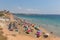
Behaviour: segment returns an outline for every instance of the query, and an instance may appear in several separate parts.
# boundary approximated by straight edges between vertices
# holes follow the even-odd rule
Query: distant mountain
[[[34,14],[30,13],[32,14],[28,13],[30,14],[22,13],[14,13],[12,14],[23,15],[59,15],[60,16],[59,14]]]

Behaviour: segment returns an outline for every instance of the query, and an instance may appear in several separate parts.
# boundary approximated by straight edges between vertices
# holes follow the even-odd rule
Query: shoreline
[[[14,14],[14,18],[16,16],[17,19],[20,20],[27,20],[25,19],[23,17],[23,19],[15,15]],[[48,31],[43,27],[42,26],[41,24],[41,28],[44,28],[42,29],[48,32],[49,33],[52,31]],[[54,34],[54,31],[53,34],[55,37],[60,37],[60,36]],[[32,24],[33,24],[35,23],[29,22]],[[27,21],[27,22],[28,22],[29,21]]]
[[[14,14],[14,18],[16,16],[17,19],[20,20],[25,20],[27,19],[21,19],[23,18],[19,19],[21,18],[19,17],[15,15]],[[43,28],[43,29],[49,33],[48,31]],[[59,37],[60,36],[54,35],[55,36]],[[28,22],[29,21],[27,21],[27,22]],[[31,24],[32,24],[32,23],[31,22]],[[33,22],[33,24],[34,24],[34,23]],[[41,25],[41,27],[42,27],[42,26]]]
[[[52,31],[49,32],[43,28],[42,27],[41,25],[41,28],[47,32],[50,33]],[[15,15],[14,14],[14,18],[16,16],[16,18],[20,19],[21,18],[17,16]],[[60,37],[60,36],[53,34],[55,37]],[[22,19],[21,17],[22,20],[26,20],[27,19]],[[54,32],[53,31],[53,33],[54,33]]]
[[[3,32],[5,33],[2,35],[7,36],[8,40],[17,40],[18,38],[19,40],[28,40],[29,39],[29,40],[36,40],[37,39],[37,40],[44,40],[45,39],[45,40],[52,40],[53,39],[53,40],[59,40],[60,39],[60,37],[55,36],[54,34],[50,34],[48,31],[43,28],[42,26],[39,29],[42,30],[42,32],[49,33],[49,37],[47,38],[46,39],[43,37],[43,35],[41,37],[38,38],[35,37],[36,30],[32,27],[34,29],[33,33],[30,34],[27,34],[23,31],[23,27],[21,25],[17,25],[17,27],[19,27],[20,29],[19,29],[20,34],[18,32],[15,32],[15,31],[9,31],[8,28],[7,24],[12,21],[15,21],[16,20],[19,23],[19,20],[21,21],[21,20],[23,20],[24,23],[24,20],[17,17],[16,16],[17,20],[16,19],[14,19],[15,16],[12,14],[8,16],[11,18],[10,21],[8,23],[5,22],[0,25],[3,25],[2,29],[3,28]],[[15,35],[12,35],[12,34],[15,34]],[[31,24],[33,24],[31,23]],[[0,22],[1,23],[1,22]],[[4,24],[4,25],[3,24]],[[16,35],[16,36],[15,36]]]
[[[16,16],[17,19],[19,19],[19,20],[22,19],[22,20],[27,20],[28,19],[21,18],[15,15],[14,15],[14,18]],[[46,29],[47,32],[49,33],[53,31],[47,31],[47,29],[46,28],[42,27],[42,25],[41,25],[42,28]],[[54,36],[60,37],[60,36],[58,36],[58,35],[54,34],[54,31],[53,34],[54,34]],[[30,21],[27,21],[27,22],[30,22],[31,24],[34,24],[34,23],[31,22]],[[35,24],[36,24],[36,23]]]

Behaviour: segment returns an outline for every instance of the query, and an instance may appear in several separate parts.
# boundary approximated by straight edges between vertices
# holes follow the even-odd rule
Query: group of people
[[[41,36],[42,32],[39,28],[39,26],[38,28],[35,24],[25,23],[23,25],[24,31],[28,34],[34,31],[35,28],[36,32],[35,34],[36,36],[37,37],[39,38]],[[32,30],[32,28],[33,28],[33,29]]]
[[[23,29],[26,34],[30,34],[32,31],[33,33],[35,28],[36,32],[35,34],[38,39],[42,34],[42,30],[38,29],[40,28],[38,27],[34,24],[29,23],[27,22],[23,22],[22,25]],[[9,25],[8,29],[11,31],[13,31],[13,29],[16,29],[14,30],[18,32],[18,27],[16,26],[16,22],[10,22]],[[48,37],[46,34],[44,37]],[[20,22],[20,24],[21,24],[21,23]],[[33,29],[32,30],[32,28],[33,28]]]
[[[10,22],[8,28],[10,31],[13,31],[14,29],[18,31],[18,29],[16,23],[17,22]]]

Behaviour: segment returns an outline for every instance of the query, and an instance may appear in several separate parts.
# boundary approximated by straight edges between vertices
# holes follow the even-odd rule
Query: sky
[[[24,13],[29,14],[33,13],[34,14],[60,14],[60,0],[0,0],[0,10],[8,10],[14,13]]]

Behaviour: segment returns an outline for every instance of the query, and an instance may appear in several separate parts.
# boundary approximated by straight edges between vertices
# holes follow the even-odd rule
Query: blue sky
[[[4,9],[8,10],[12,12],[19,13],[28,13],[26,14],[32,13],[45,14],[60,14],[60,0],[0,0],[0,10],[4,10]]]

